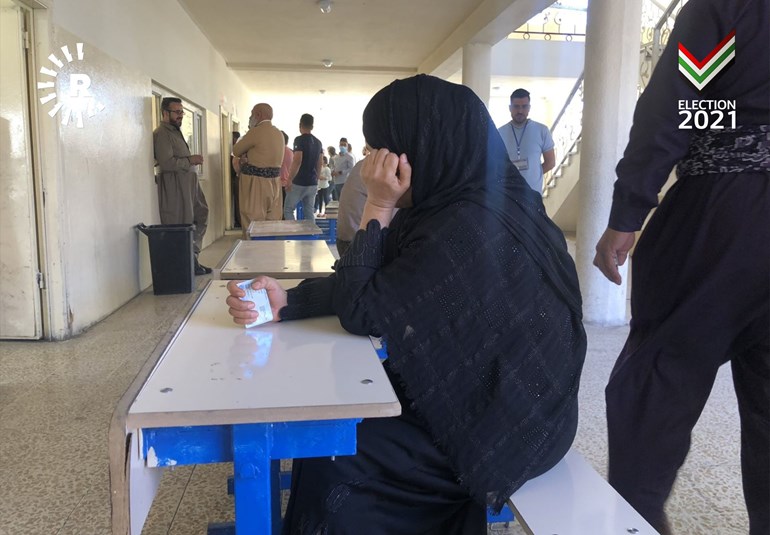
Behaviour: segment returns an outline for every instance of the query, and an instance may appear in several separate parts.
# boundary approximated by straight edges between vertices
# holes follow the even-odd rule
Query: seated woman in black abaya
[[[277,322],[334,313],[349,332],[384,337],[389,355],[384,364],[404,410],[399,418],[366,419],[358,426],[358,452],[355,456],[294,460],[290,502],[284,524],[284,534],[486,534],[485,504],[499,510],[507,498],[526,481],[548,470],[566,454],[576,433],[579,379],[586,349],[577,276],[561,232],[546,215],[540,196],[529,188],[512,163],[484,105],[469,88],[421,75],[392,83],[373,96],[364,113],[364,135],[372,150],[361,171],[369,193],[360,229],[331,277],[307,280],[287,292],[273,279],[258,276],[252,286],[267,289]],[[245,324],[257,317],[233,281],[227,302],[236,323]]]

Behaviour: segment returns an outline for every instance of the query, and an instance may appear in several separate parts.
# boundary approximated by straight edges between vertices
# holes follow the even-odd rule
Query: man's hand
[[[189,156],[190,165],[198,165],[203,164],[204,160],[202,156],[200,155],[193,155]]]
[[[404,195],[411,185],[411,167],[405,154],[399,156],[386,149],[375,149],[367,156],[362,167],[361,173],[363,181],[367,188],[367,202],[376,207],[391,210],[396,207],[396,202]]]
[[[258,317],[258,313],[253,310],[254,303],[240,300],[240,298],[245,296],[245,292],[236,286],[240,281],[229,281],[226,287],[231,295],[227,297],[226,302],[229,307],[229,313],[233,318],[236,324],[243,325],[251,323]],[[255,289],[266,289],[275,323],[281,320],[279,313],[280,309],[287,305],[287,293],[276,279],[264,276],[258,276],[252,282],[251,287]]]
[[[628,254],[635,242],[635,232],[622,232],[607,228],[602,236],[596,246],[596,253],[593,263],[609,280],[619,285],[623,282],[618,270],[618,266],[625,264]]]

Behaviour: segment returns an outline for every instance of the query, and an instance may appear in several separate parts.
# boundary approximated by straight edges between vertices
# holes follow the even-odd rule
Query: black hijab
[[[369,146],[406,154],[412,167],[412,208],[400,210],[389,227],[382,266],[352,299],[355,309],[368,319],[374,332],[382,333],[388,349],[387,367],[438,445],[447,453],[459,480],[474,499],[499,509],[508,497],[526,481],[552,467],[570,447],[577,425],[577,392],[586,346],[577,276],[561,231],[547,218],[539,193],[532,191],[512,164],[483,103],[468,88],[423,75],[391,83],[372,98],[364,113],[364,133]],[[344,278],[349,252],[341,261],[340,279]],[[355,240],[370,239],[371,231],[359,232]]]
[[[573,261],[567,251],[563,234],[547,216],[540,195],[531,189],[510,160],[503,142],[485,106],[471,89],[427,75],[418,75],[411,78],[395,81],[375,94],[363,113],[363,130],[367,142],[373,149],[386,148],[398,154],[406,153],[412,168],[412,191],[413,209],[404,211],[400,232],[406,233],[419,226],[420,222],[452,203],[463,200],[473,202],[492,212],[521,243],[541,267],[551,283],[573,312],[582,317],[582,302]]]

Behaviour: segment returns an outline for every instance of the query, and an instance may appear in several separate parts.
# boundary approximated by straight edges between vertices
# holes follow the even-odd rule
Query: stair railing
[[[543,196],[547,198],[549,189],[555,187],[557,179],[561,173],[562,167],[568,163],[570,157],[574,152],[582,131],[583,85],[584,76],[581,72],[562,108],[556,118],[550,130],[554,143],[555,154],[557,159],[555,167],[544,176]]]
[[[564,167],[568,164],[571,156],[575,154],[582,135],[583,88],[584,74],[581,73],[551,128],[551,134],[554,141],[557,160],[555,167],[544,177],[543,196],[547,198],[549,190],[555,187]],[[642,43],[640,50],[640,72],[639,93],[643,91],[669,38],[676,17],[687,0],[672,0],[665,9],[657,0],[650,0],[645,7],[645,19],[655,20],[656,11],[660,13],[655,26],[643,28]]]

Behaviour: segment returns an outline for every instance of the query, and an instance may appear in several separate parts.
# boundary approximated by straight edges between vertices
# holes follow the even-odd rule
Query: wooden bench
[[[497,516],[488,510],[487,523],[510,522],[516,519],[527,533],[536,535],[654,535],[658,533],[591,467],[580,453],[573,449],[550,471],[528,482],[511,497],[506,507]],[[231,525],[221,524],[209,529],[208,535],[235,535]],[[280,489],[285,490],[290,488],[291,472],[280,472]],[[228,493],[233,494],[233,483],[231,477],[228,483]]]
[[[278,489],[278,459],[356,454],[356,425],[363,418],[396,416],[401,407],[368,339],[347,334],[333,316],[292,322],[269,324],[247,330],[233,324],[224,304],[227,293],[225,281],[211,281],[151,369],[144,367],[141,379],[135,382],[118,405],[110,431],[110,455],[113,535],[139,535],[159,484],[162,467],[232,461],[234,466],[236,526],[239,533],[277,534],[280,529],[280,503],[274,499]],[[294,286],[298,281],[281,281],[286,286]]]
[[[337,234],[337,213],[327,213],[324,218],[320,218],[316,219],[316,224],[322,231],[322,235],[327,244],[336,244]]]
[[[529,481],[510,497],[507,506],[496,516],[489,509],[487,516],[488,523],[514,521],[514,516],[528,533],[536,535],[651,535],[659,533],[615,491],[589,464],[579,452],[572,448],[559,463],[546,473]],[[387,349],[380,338],[369,337],[381,361],[387,359]]]
[[[653,535],[657,533],[585,460],[577,451],[571,450],[555,467],[548,472],[528,482],[511,497],[508,504],[527,533],[539,535]],[[159,482],[160,471],[150,467],[170,464],[168,460],[155,458],[149,463],[146,456],[147,444],[143,447],[139,439],[142,423],[126,421],[134,401],[158,362],[177,339],[198,305],[169,332],[157,351],[149,360],[118,406],[110,431],[110,457],[113,533],[123,535],[127,533],[138,534]],[[224,310],[220,302],[205,323]],[[510,517],[497,518],[489,517],[488,521],[510,521]],[[373,340],[381,358],[386,356],[382,348]],[[223,300],[223,287],[220,283],[218,302]],[[225,451],[218,460],[230,460]],[[329,455],[331,451],[319,452],[313,455]],[[339,454],[350,445],[346,445],[335,451]],[[201,462],[200,458],[181,462]],[[193,422],[180,421],[174,423],[188,424]],[[284,452],[292,456],[298,452]],[[290,286],[297,282],[286,281]],[[389,409],[398,406],[391,403]],[[340,430],[332,432],[336,437]],[[154,424],[167,425],[159,421]],[[386,415],[381,411],[378,416]],[[363,417],[372,415],[359,414]]]
[[[653,535],[659,533],[617,493],[586,461],[580,453],[572,449],[556,466],[544,474],[529,481],[510,497],[509,503],[525,532],[536,535]]]

